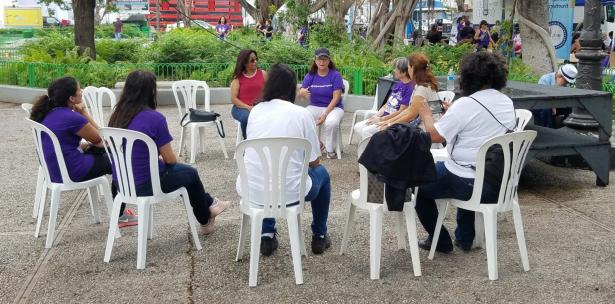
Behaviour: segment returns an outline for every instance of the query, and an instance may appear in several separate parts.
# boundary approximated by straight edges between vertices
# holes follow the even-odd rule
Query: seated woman
[[[266,72],[259,69],[257,64],[258,58],[256,51],[249,49],[244,49],[239,53],[233,75],[233,80],[231,83],[231,99],[233,106],[231,110],[231,114],[234,119],[240,122],[243,139],[246,139],[246,128],[250,111],[256,102],[261,97],[262,91],[266,77]]]
[[[214,229],[214,218],[231,205],[229,201],[220,201],[211,197],[205,190],[196,169],[188,165],[177,162],[177,158],[171,146],[172,137],[169,131],[166,119],[161,113],[155,110],[157,105],[156,92],[156,77],[150,72],[137,70],[130,73],[127,77],[123,91],[113,113],[110,118],[109,127],[128,129],[144,133],[153,139],[158,149],[159,159],[160,184],[162,191],[166,193],[174,191],[182,187],[186,188],[195,217],[201,225],[201,232],[206,235],[211,234]],[[133,172],[136,185],[136,194],[141,195],[151,195],[152,189],[149,165],[149,152],[144,142],[135,142],[133,150]],[[114,184],[116,179],[114,174]]]
[[[111,164],[107,156],[102,151],[102,140],[98,132],[99,127],[84,107],[82,96],[82,91],[78,82],[73,77],[64,77],[55,80],[48,86],[47,95],[42,96],[34,103],[30,118],[34,121],[41,123],[52,131],[56,136],[59,142],[70,179],[74,182],[81,182],[112,173]],[[51,182],[59,183],[63,182],[52,142],[49,137],[43,135],[43,148],[45,160],[49,171]],[[133,210],[128,209],[124,210],[122,205],[119,227],[135,226],[138,222]],[[80,144],[83,138],[88,143]],[[117,190],[112,187],[114,196]]]
[[[408,72],[415,84],[409,106],[402,111],[398,115],[392,116],[385,116],[378,124],[381,129],[387,128],[389,126],[396,123],[407,123],[411,122],[418,126],[421,120],[417,120],[418,115],[418,111],[421,105],[426,102],[432,104],[440,101],[439,97],[437,93],[438,87],[438,83],[429,67],[429,62],[426,56],[422,53],[415,53],[409,56],[408,61],[409,68]]]
[[[374,116],[373,116],[354,125],[354,132],[359,135],[362,139],[371,136],[379,130],[377,123],[383,120],[383,118],[392,119],[408,107],[414,88],[414,84],[408,71],[408,59],[403,57],[401,58],[397,58],[394,63],[394,77],[398,80],[393,87],[387,101]]]
[[[426,240],[419,242],[419,247],[429,251],[431,245],[438,213],[434,199],[449,198],[467,200],[471,197],[475,175],[476,156],[481,145],[489,139],[506,133],[507,129],[515,129],[516,119],[512,100],[500,91],[506,84],[508,71],[503,57],[487,52],[477,52],[466,55],[460,63],[460,87],[464,96],[453,103],[445,114],[435,123],[430,109],[424,101],[420,103],[420,114],[426,130],[431,136],[432,142],[439,143],[446,141],[449,158],[446,162],[436,162],[436,181],[422,186],[418,192],[416,204],[416,209],[418,217],[429,236]],[[455,245],[466,251],[470,251],[474,236],[474,212],[457,209],[457,224]],[[499,187],[486,181],[483,186],[482,203],[491,203],[496,201],[499,194]],[[453,243],[446,228],[442,227],[436,250],[440,252],[449,252],[453,250]]]

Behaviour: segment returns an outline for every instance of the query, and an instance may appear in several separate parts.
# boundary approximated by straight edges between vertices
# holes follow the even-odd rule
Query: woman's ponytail
[[[31,112],[30,119],[34,121],[41,122],[44,118],[52,109],[51,101],[48,95],[44,95],[40,96],[35,102],[32,108]]]
[[[50,84],[47,90],[47,94],[39,97],[35,102],[32,109],[30,117],[33,121],[41,122],[50,111],[57,107],[65,107],[68,105],[70,96],[74,96],[79,88],[78,82],[73,77],[64,77],[55,80]]]

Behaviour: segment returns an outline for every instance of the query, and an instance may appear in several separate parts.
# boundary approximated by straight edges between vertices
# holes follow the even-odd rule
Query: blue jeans
[[[249,110],[242,108],[237,107],[233,105],[232,107],[231,114],[234,119],[240,122],[241,130],[243,138],[243,139],[247,139],[246,133],[247,125],[250,112]]]
[[[426,185],[420,186],[418,190],[416,205],[417,216],[425,229],[429,234],[429,238],[433,238],[438,215],[438,211],[435,203],[435,199],[448,198],[463,200],[468,200],[472,194],[474,182],[474,178],[467,178],[459,177],[447,170],[443,162],[438,162],[436,165],[436,181]],[[475,234],[474,227],[474,212],[463,209],[457,209],[457,228],[454,233],[457,241],[463,244],[472,244]],[[499,190],[489,184],[484,184],[481,201],[484,202],[492,202],[497,201]],[[447,247],[451,245],[452,241],[446,228],[442,226],[438,242],[439,246],[443,246]]]
[[[121,32],[116,32],[115,31],[114,36],[116,40],[120,40],[121,38]]]
[[[331,193],[330,181],[330,177],[325,167],[321,165],[314,168],[309,168],[308,174],[312,182],[312,186],[305,198],[306,201],[310,201],[312,206],[313,221],[311,227],[312,231],[314,235],[327,235],[327,221],[329,209]],[[271,218],[267,218],[263,220],[262,233],[276,233],[275,223],[275,219]]]
[[[200,224],[206,224],[209,220],[210,216],[209,207],[213,204],[213,199],[205,190],[197,171],[194,167],[182,163],[166,164],[166,170],[160,174],[160,180],[161,188],[164,193],[169,193],[183,187],[187,189],[188,195],[195,217]],[[151,182],[147,182],[136,187],[136,193],[140,196],[148,196],[153,194]]]

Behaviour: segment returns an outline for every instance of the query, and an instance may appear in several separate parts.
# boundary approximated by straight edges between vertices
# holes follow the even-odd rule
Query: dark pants
[[[91,147],[83,153],[87,154],[91,154],[94,158],[94,162],[92,167],[86,175],[83,180],[88,180],[100,177],[106,175],[112,175],[112,166],[110,161],[108,157],[103,148]],[[111,188],[113,199],[117,194],[117,188],[113,182]],[[120,211],[120,217],[123,213],[125,208],[125,204],[123,202]]]
[[[325,167],[320,165],[314,168],[309,168],[308,173],[312,182],[312,186],[305,198],[305,200],[311,202],[313,218],[313,222],[311,228],[314,235],[327,235],[327,221],[329,209],[331,193],[330,181],[330,177]],[[271,218],[267,218],[263,220],[262,233],[275,233],[275,219]]]
[[[471,197],[473,189],[474,179],[470,178],[463,178],[455,175],[447,170],[443,162],[438,162],[436,165],[436,181],[426,185],[420,186],[417,194],[416,207],[417,215],[421,223],[431,238],[433,237],[438,215],[438,211],[435,203],[435,199],[448,198],[463,200],[467,200]],[[458,242],[465,245],[473,243],[475,233],[474,228],[474,212],[458,208],[457,213],[457,228],[455,232],[455,236]],[[496,201],[500,190],[486,183],[483,187],[481,202],[492,202]],[[439,246],[447,247],[452,245],[452,240],[446,228],[442,226],[438,243]]]
[[[161,188],[164,193],[168,193],[176,190],[182,187],[186,188],[193,212],[197,220],[200,224],[206,224],[210,218],[209,208],[212,204],[214,200],[205,190],[197,171],[194,167],[180,163],[168,164],[165,171],[160,174],[160,180]],[[153,194],[151,182],[136,186],[136,192],[138,196],[149,196]]]
[[[236,120],[240,122],[241,130],[243,139],[247,139],[246,133],[247,125],[250,112],[250,111],[246,109],[233,106],[231,111],[232,117]]]

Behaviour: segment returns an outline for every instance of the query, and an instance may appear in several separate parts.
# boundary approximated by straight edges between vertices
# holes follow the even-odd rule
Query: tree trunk
[[[399,1],[391,15],[380,31],[380,32],[372,44],[372,48],[377,48],[381,46],[384,42],[387,37],[392,26],[397,19],[398,16],[403,16],[406,12],[405,10],[408,5],[410,8],[409,12],[416,4],[419,0],[407,0],[408,2],[404,4],[400,3],[406,0],[397,0]]]
[[[374,16],[369,16],[371,17],[371,21],[368,27],[367,36],[375,39],[377,36],[381,27],[381,22],[386,18],[388,11],[390,0],[380,0],[375,13]]]
[[[188,27],[187,28],[191,27],[191,23],[189,19],[190,13],[190,4],[187,7],[186,2],[186,0],[178,0],[177,3],[177,9],[182,20],[184,24],[184,27]],[[191,3],[191,0],[188,0],[188,2]]]
[[[464,8],[464,0],[456,0],[456,3],[458,12],[462,12],[465,11]]]
[[[251,5],[247,0],[238,0],[238,2],[247,12],[250,15],[256,20],[267,19],[271,19],[275,14],[280,7],[284,4],[285,0],[256,0],[256,6]],[[275,11],[270,11],[271,7],[275,5]]]
[[[395,38],[404,38],[406,28],[406,24],[410,18],[413,6],[416,5],[417,1],[405,0],[398,0],[397,5],[406,5],[402,8],[402,12],[396,17],[394,35]],[[395,39],[393,43],[397,43],[401,40]]]
[[[555,71],[557,64],[557,59],[555,56],[555,51],[548,30],[548,1],[522,0],[518,0],[517,8],[523,45],[522,50],[523,62],[533,69],[533,71],[541,75],[547,73]]]
[[[326,15],[340,22],[344,22],[344,17],[354,2],[354,0],[328,0],[326,4]]]
[[[95,1],[89,0],[73,0],[72,2],[75,22],[74,33],[75,45],[79,47],[79,54],[86,54],[93,59],[96,60],[96,53],[94,37],[94,32],[95,28],[94,25]]]

